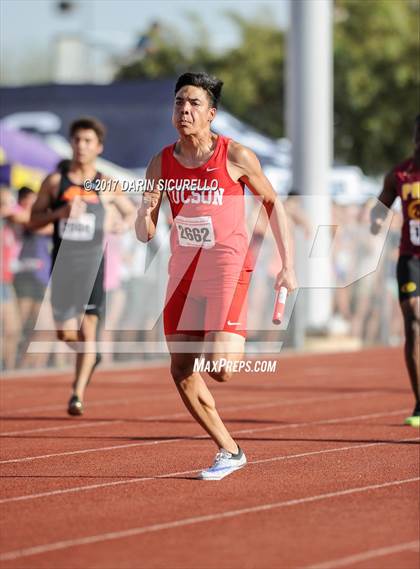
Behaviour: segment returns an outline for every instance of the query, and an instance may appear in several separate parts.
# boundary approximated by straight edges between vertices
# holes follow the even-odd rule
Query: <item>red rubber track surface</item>
[[[193,479],[199,470],[211,465],[216,448],[184,410],[167,368],[114,371],[98,371],[87,393],[85,416],[71,419],[65,414],[71,380],[69,375],[8,378],[2,380],[1,469],[1,568],[81,568],[258,569],[301,568],[334,569],[338,567],[419,569],[419,431],[402,423],[413,405],[401,349],[373,349],[354,353],[280,357],[275,374],[238,373],[230,383],[221,385],[208,380],[221,415],[248,457],[249,466],[219,482],[206,482]]]

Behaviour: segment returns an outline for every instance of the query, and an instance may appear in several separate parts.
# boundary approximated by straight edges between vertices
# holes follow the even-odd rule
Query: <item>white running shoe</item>
[[[203,480],[220,480],[245,466],[247,462],[246,456],[238,446],[238,453],[234,455],[223,448],[217,453],[213,465],[209,468],[199,473],[197,478]]]

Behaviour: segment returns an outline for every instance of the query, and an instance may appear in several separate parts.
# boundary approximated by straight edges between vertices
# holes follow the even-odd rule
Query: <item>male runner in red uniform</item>
[[[208,433],[219,449],[213,466],[198,475],[203,479],[218,480],[247,464],[245,455],[232,438],[217,412],[214,400],[201,375],[194,370],[194,361],[204,352],[216,367],[208,374],[217,381],[227,381],[232,375],[227,364],[242,359],[246,332],[246,298],[252,265],[247,256],[248,242],[245,226],[244,203],[244,188],[245,184],[259,197],[270,216],[270,221],[283,262],[283,268],[277,279],[276,287],[285,286],[290,292],[296,288],[293,262],[289,255],[287,220],[284,210],[253,152],[239,144],[210,130],[221,94],[222,82],[203,73],[186,73],[179,77],[175,87],[175,98],[172,121],[179,134],[178,141],[159,152],[150,162],[146,177],[154,182],[153,192],[146,196],[138,212],[136,230],[138,239],[145,242],[154,237],[162,198],[164,188],[168,197],[174,220],[171,237],[171,257],[169,265],[169,279],[164,317],[165,333],[171,357],[171,373],[185,405],[195,419]],[[191,350],[182,347],[194,346]]]
[[[383,189],[378,199],[381,203],[373,208],[371,214],[371,230],[375,235],[380,230],[387,213],[381,204],[390,208],[397,197],[401,197],[403,218],[403,224],[400,245],[400,255],[397,267],[397,274],[400,304],[404,320],[405,334],[405,360],[415,398],[415,407],[411,416],[406,418],[405,423],[415,427],[420,427],[419,369],[420,363],[420,234],[420,114],[415,119],[414,143],[415,147],[413,156],[393,168],[385,177]]]
[[[117,181],[97,172],[95,164],[96,158],[102,153],[105,129],[98,120],[90,118],[82,118],[73,122],[70,128],[70,137],[73,153],[73,157],[66,170],[52,173],[43,181],[40,191],[31,213],[31,227],[35,229],[54,223],[51,286],[51,301],[58,339],[64,341],[73,349],[79,341],[77,353],[73,393],[68,405],[68,414],[73,415],[83,415],[83,395],[95,368],[101,360],[100,353],[95,355],[97,331],[104,306],[104,278],[103,239],[104,223],[107,204],[114,203],[126,220],[133,216],[134,208],[126,196],[122,195]]]

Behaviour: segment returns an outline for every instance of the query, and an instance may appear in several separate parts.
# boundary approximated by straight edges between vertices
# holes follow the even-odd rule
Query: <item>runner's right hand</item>
[[[377,211],[375,206],[371,211],[370,214],[370,219],[371,223],[370,230],[373,235],[377,235],[380,231],[382,228],[384,222],[384,218]]]
[[[383,221],[382,219],[378,219],[374,221],[371,221],[371,225],[370,229],[372,234],[375,235],[377,235],[380,231],[382,227],[383,223]]]
[[[143,193],[141,205],[140,204],[139,212],[143,214],[147,214],[158,204],[159,198],[159,191],[147,191]]]
[[[60,209],[60,218],[79,218],[86,210],[86,203],[77,195],[73,200],[61,208]]]

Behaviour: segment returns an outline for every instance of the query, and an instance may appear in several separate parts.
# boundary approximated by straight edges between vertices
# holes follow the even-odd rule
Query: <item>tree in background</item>
[[[413,118],[419,111],[419,73],[418,22],[420,14],[418,0],[335,0],[334,53],[335,158],[345,163],[357,164],[367,173],[380,174],[410,153]],[[225,82],[223,104],[228,111],[267,135],[277,138],[284,136],[284,100],[285,34],[271,23],[269,13],[259,20],[248,20],[232,13],[226,15],[233,20],[240,33],[240,45],[219,54],[210,48],[207,29],[197,16],[190,15],[191,24],[196,31],[196,41],[189,45],[171,29],[161,27],[161,35],[155,39],[155,49],[146,56],[133,63],[121,67],[116,79],[131,79],[172,77],[187,70],[204,70],[221,78]]]
[[[140,34],[138,43],[133,52],[128,53],[119,70],[116,76],[116,80],[136,80],[141,78],[152,79],[156,79],[164,77],[171,77],[179,73],[189,65],[189,61],[186,55],[188,48],[184,43],[182,39],[174,28],[163,25],[155,21],[151,27],[144,34]]]
[[[270,23],[269,16],[257,21],[247,20],[233,13],[226,14],[239,29],[241,40],[238,46],[221,54],[213,51],[209,46],[208,31],[198,16],[190,13],[189,18],[196,37],[192,45],[186,45],[173,29],[161,26],[162,33],[159,38],[155,38],[157,48],[151,53],[126,66],[121,67],[115,79],[119,80],[128,79],[172,77],[187,70],[206,71],[221,78],[224,82],[223,106],[234,115],[272,137],[282,137],[284,132],[283,110],[284,104],[284,80],[283,75],[285,51],[284,46],[284,34]]]
[[[347,163],[360,165],[367,173],[382,173],[411,153],[414,116],[419,112],[420,94],[419,86],[420,72],[418,35],[420,13],[418,0],[380,0],[370,1],[336,0],[336,18],[334,40],[334,68],[335,152],[337,157]]]
[[[223,104],[228,111],[257,129],[272,137],[277,138],[284,136],[284,100],[285,34],[272,24],[268,18],[257,21],[247,20],[231,13],[231,17],[240,31],[241,43],[235,48],[220,56],[211,69],[214,74],[220,77],[224,82]]]

